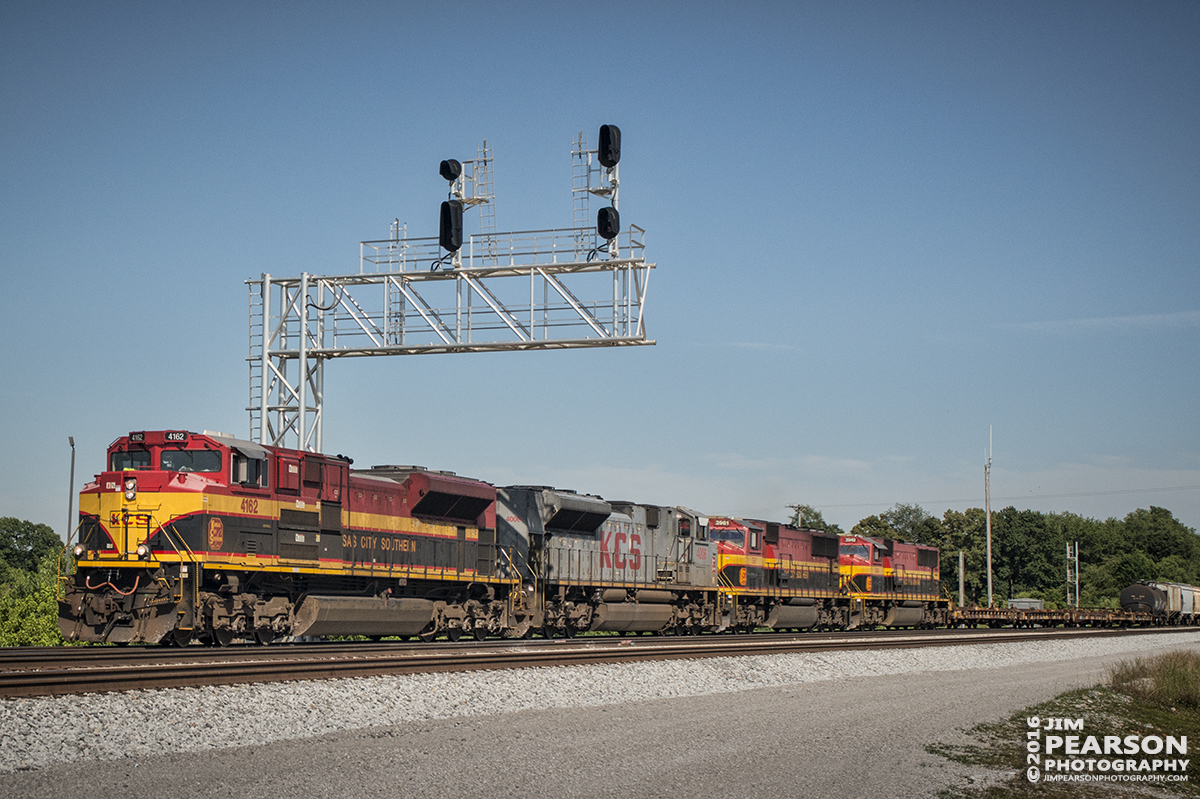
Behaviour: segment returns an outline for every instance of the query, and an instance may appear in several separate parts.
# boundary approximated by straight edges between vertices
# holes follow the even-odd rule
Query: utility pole
[[[985,492],[986,536],[987,580],[988,608],[993,607],[992,557],[991,519],[990,504],[990,472],[992,457],[992,427],[989,425],[989,448],[987,461],[985,465]]]
[[[1072,587],[1074,590],[1074,606],[1079,608],[1079,570],[1078,557],[1079,543],[1077,539],[1072,547],[1072,542],[1067,542],[1066,547],[1067,607],[1072,606]]]
[[[965,560],[963,551],[960,549],[958,554],[959,560],[959,567],[958,571],[959,583],[959,607],[965,607],[965,577],[964,564]]]
[[[70,476],[68,506],[68,521],[65,534],[65,540],[68,545],[71,539],[73,528],[73,503],[74,491],[73,486],[75,466],[75,446],[73,436],[69,436],[69,442],[71,449],[71,457]]]

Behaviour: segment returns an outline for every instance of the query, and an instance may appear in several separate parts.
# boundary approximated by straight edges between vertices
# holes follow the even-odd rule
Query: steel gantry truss
[[[644,230],[632,224],[611,241],[598,241],[595,229],[586,227],[499,233],[489,230],[468,237],[450,262],[435,238],[409,238],[396,223],[388,240],[361,242],[358,273],[280,278],[268,274],[248,281],[250,312],[250,398],[251,438],[262,443],[321,451],[322,439],[325,361],[344,357],[561,349],[655,344],[646,337],[644,306],[651,264],[644,257]],[[486,161],[475,163],[474,184],[490,186],[488,150]],[[576,160],[591,159],[581,140],[572,151]],[[576,170],[576,209],[580,172]],[[584,193],[603,194],[588,186]]]

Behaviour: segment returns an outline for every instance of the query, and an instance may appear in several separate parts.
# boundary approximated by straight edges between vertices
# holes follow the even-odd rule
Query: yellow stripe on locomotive
[[[517,580],[500,568],[505,560],[495,547],[495,489],[487,484],[412,467],[384,467],[351,474],[350,460],[262,446],[220,434],[160,431],[132,433],[109,445],[107,469],[81,491],[76,576],[60,606],[60,626],[68,640],[157,641],[170,636],[186,640],[197,630],[221,640],[295,633],[299,601],[323,593],[392,596],[414,580],[497,586],[472,595],[489,599],[510,593]],[[433,601],[406,604],[401,627],[436,609]],[[178,606],[178,618],[163,609]]]

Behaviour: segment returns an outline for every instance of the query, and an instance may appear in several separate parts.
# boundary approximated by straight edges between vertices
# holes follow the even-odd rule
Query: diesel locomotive
[[[270,643],[284,637],[345,635],[418,637],[571,636],[583,631],[662,634],[871,626],[931,626],[948,623],[949,603],[940,597],[938,549],[879,538],[847,537],[766,521],[707,516],[689,508],[616,501],[550,487],[494,485],[416,466],[378,466],[355,470],[349,458],[266,446],[216,432],[133,431],[109,445],[104,471],[81,490],[75,548],[76,566],[60,601],[60,630],[69,641],[228,644],[238,639]]]

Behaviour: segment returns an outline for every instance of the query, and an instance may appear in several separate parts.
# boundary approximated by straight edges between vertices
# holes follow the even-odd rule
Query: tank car
[[[1120,600],[1122,609],[1129,612],[1151,613],[1156,624],[1185,625],[1192,625],[1200,623],[1200,588],[1184,584],[1150,581],[1130,585],[1121,593]]]
[[[1155,620],[1166,620],[1166,594],[1152,585],[1141,583],[1136,583],[1123,590],[1120,596],[1120,603],[1123,610],[1135,613],[1150,613]]]

